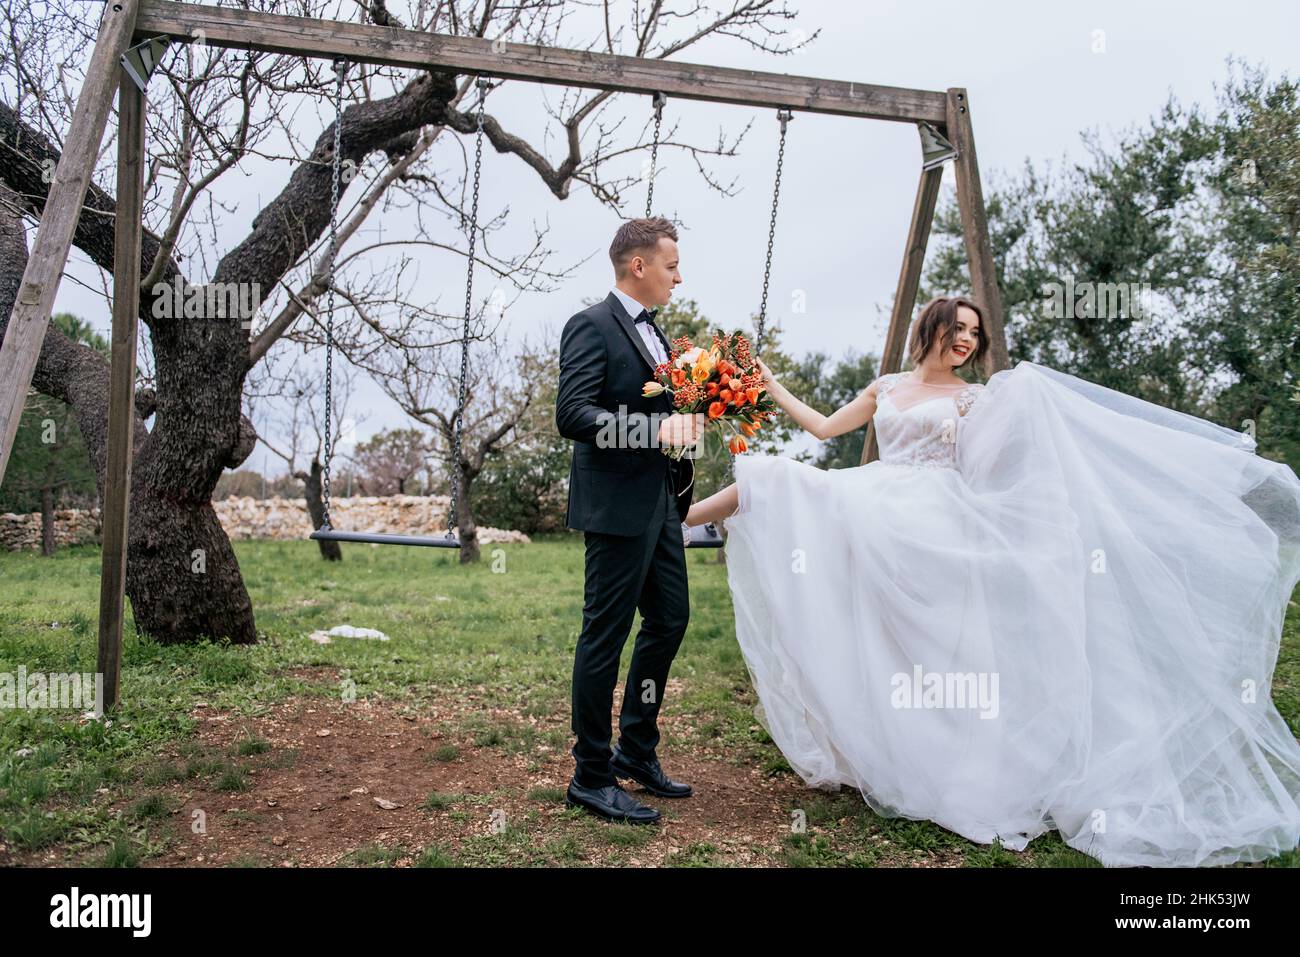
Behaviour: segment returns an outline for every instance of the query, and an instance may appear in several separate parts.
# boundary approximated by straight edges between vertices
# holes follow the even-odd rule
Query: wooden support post
[[[969,100],[963,88],[949,88],[947,92],[947,137],[959,151],[955,164],[957,195],[974,301],[983,309],[985,330],[990,339],[992,372],[997,372],[1010,367],[1009,355],[1005,336],[1003,306],[998,285],[970,117]]]
[[[131,41],[139,0],[109,0],[100,22],[99,33],[45,206],[0,351],[0,479],[2,483],[32,377],[40,354],[59,283],[76,228],[104,132],[120,67],[119,59]]]
[[[917,191],[899,279],[896,289],[889,327],[881,356],[879,374],[900,371],[907,333],[918,290],[944,168],[940,166],[922,172]],[[878,456],[878,444],[874,419],[868,425],[860,464],[874,461]]]
[[[141,253],[144,175],[145,97],[124,69],[119,69],[119,122],[114,255],[114,277],[106,475],[104,484],[98,669],[104,678],[104,710],[114,709],[118,701],[123,623],[133,443],[137,329],[140,305]]]

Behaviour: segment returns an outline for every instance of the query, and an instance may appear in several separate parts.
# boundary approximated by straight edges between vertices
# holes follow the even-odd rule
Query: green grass
[[[426,798],[421,806],[428,810],[440,810],[452,806],[462,799],[462,795],[452,794],[446,794],[435,792],[431,792]]]
[[[446,849],[435,845],[432,845],[423,849],[416,859],[415,866],[429,868],[443,868],[460,866],[454,854]]]
[[[290,697],[378,699],[409,714],[474,696],[462,719],[437,730],[440,740],[425,752],[432,767],[458,761],[471,749],[486,749],[529,770],[570,746],[567,712],[574,646],[582,612],[583,547],[578,536],[558,536],[486,549],[482,564],[464,567],[430,550],[347,546],[342,564],[325,565],[310,542],[239,542],[236,549],[263,639],[249,648],[207,643],[169,648],[139,636],[127,616],[120,706],[109,721],[83,720],[76,713],[19,709],[0,711],[0,842],[18,854],[50,853],[91,865],[135,866],[168,850],[175,809],[163,790],[193,783],[238,795],[253,787],[249,775],[261,767],[291,767],[298,756],[248,733],[226,752],[214,753],[194,741],[196,706],[251,719]],[[513,813],[501,833],[484,833],[483,823],[497,795],[429,793],[423,812],[463,823],[465,835],[456,846],[356,848],[342,863],[354,866],[557,866],[623,862],[655,849],[661,829],[606,824],[563,806],[563,788],[541,787],[518,791],[529,811]],[[754,697],[734,635],[727,575],[712,551],[689,551],[692,623],[673,668],[672,713],[686,720],[683,743],[704,748],[718,760],[760,769],[768,777],[797,779],[753,715]],[[810,791],[798,799],[807,827],[792,832],[759,862],[797,866],[1094,866],[1096,862],[1048,834],[1023,854],[972,844],[931,823],[879,818],[853,790],[831,795]],[[45,558],[29,553],[0,553],[0,671],[94,672],[100,560],[98,549],[82,546]],[[1300,610],[1291,608],[1272,690],[1277,706],[1294,731],[1300,727]],[[727,866],[732,848],[703,838],[658,857],[668,866]],[[339,640],[323,646],[305,640],[307,633],[345,623],[385,631],[389,642]],[[297,669],[332,669],[339,677],[322,683],[294,676]],[[491,552],[499,547],[507,554],[504,575],[492,572]],[[1300,866],[1295,853],[1268,862],[1274,866]],[[235,866],[261,866],[269,862],[247,854]],[[678,810],[661,806],[670,822]]]
[[[391,848],[381,845],[370,845],[357,849],[345,856],[343,863],[348,866],[367,867],[390,867],[394,865],[402,858],[406,856],[401,848]]]

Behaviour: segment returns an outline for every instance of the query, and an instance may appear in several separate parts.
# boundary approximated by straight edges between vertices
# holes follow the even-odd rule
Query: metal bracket
[[[41,283],[33,282],[27,282],[22,285],[18,298],[19,302],[25,305],[37,305],[40,303],[43,287]]]
[[[171,36],[157,36],[145,40],[127,49],[120,58],[122,66],[142,93],[146,92],[149,79],[171,43]]]
[[[958,156],[960,151],[931,124],[925,121],[920,121],[917,125],[921,140],[922,150],[922,169],[929,171]]]

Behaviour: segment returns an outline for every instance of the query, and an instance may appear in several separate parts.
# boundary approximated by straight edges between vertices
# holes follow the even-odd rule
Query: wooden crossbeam
[[[645,94],[660,92],[678,98],[905,122],[926,121],[942,126],[948,120],[946,93],[601,53],[434,34],[398,28],[315,19],[160,0],[141,0],[136,36],[164,35],[201,40],[209,45],[422,69],[443,68],[465,73],[569,86]]]

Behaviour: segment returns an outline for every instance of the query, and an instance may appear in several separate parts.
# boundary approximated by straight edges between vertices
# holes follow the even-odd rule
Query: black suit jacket
[[[673,461],[658,447],[658,421],[650,413],[670,414],[675,410],[668,394],[647,398],[642,395],[643,384],[652,379],[655,361],[614,292],[604,299],[571,317],[563,328],[560,350],[560,368],[555,421],[561,435],[574,441],[565,521],[568,528],[619,535],[640,535],[660,519],[654,510],[666,473],[670,477],[680,516],[684,518],[693,497],[693,461]],[[612,434],[634,440],[603,448],[597,441],[604,428],[606,439]]]

